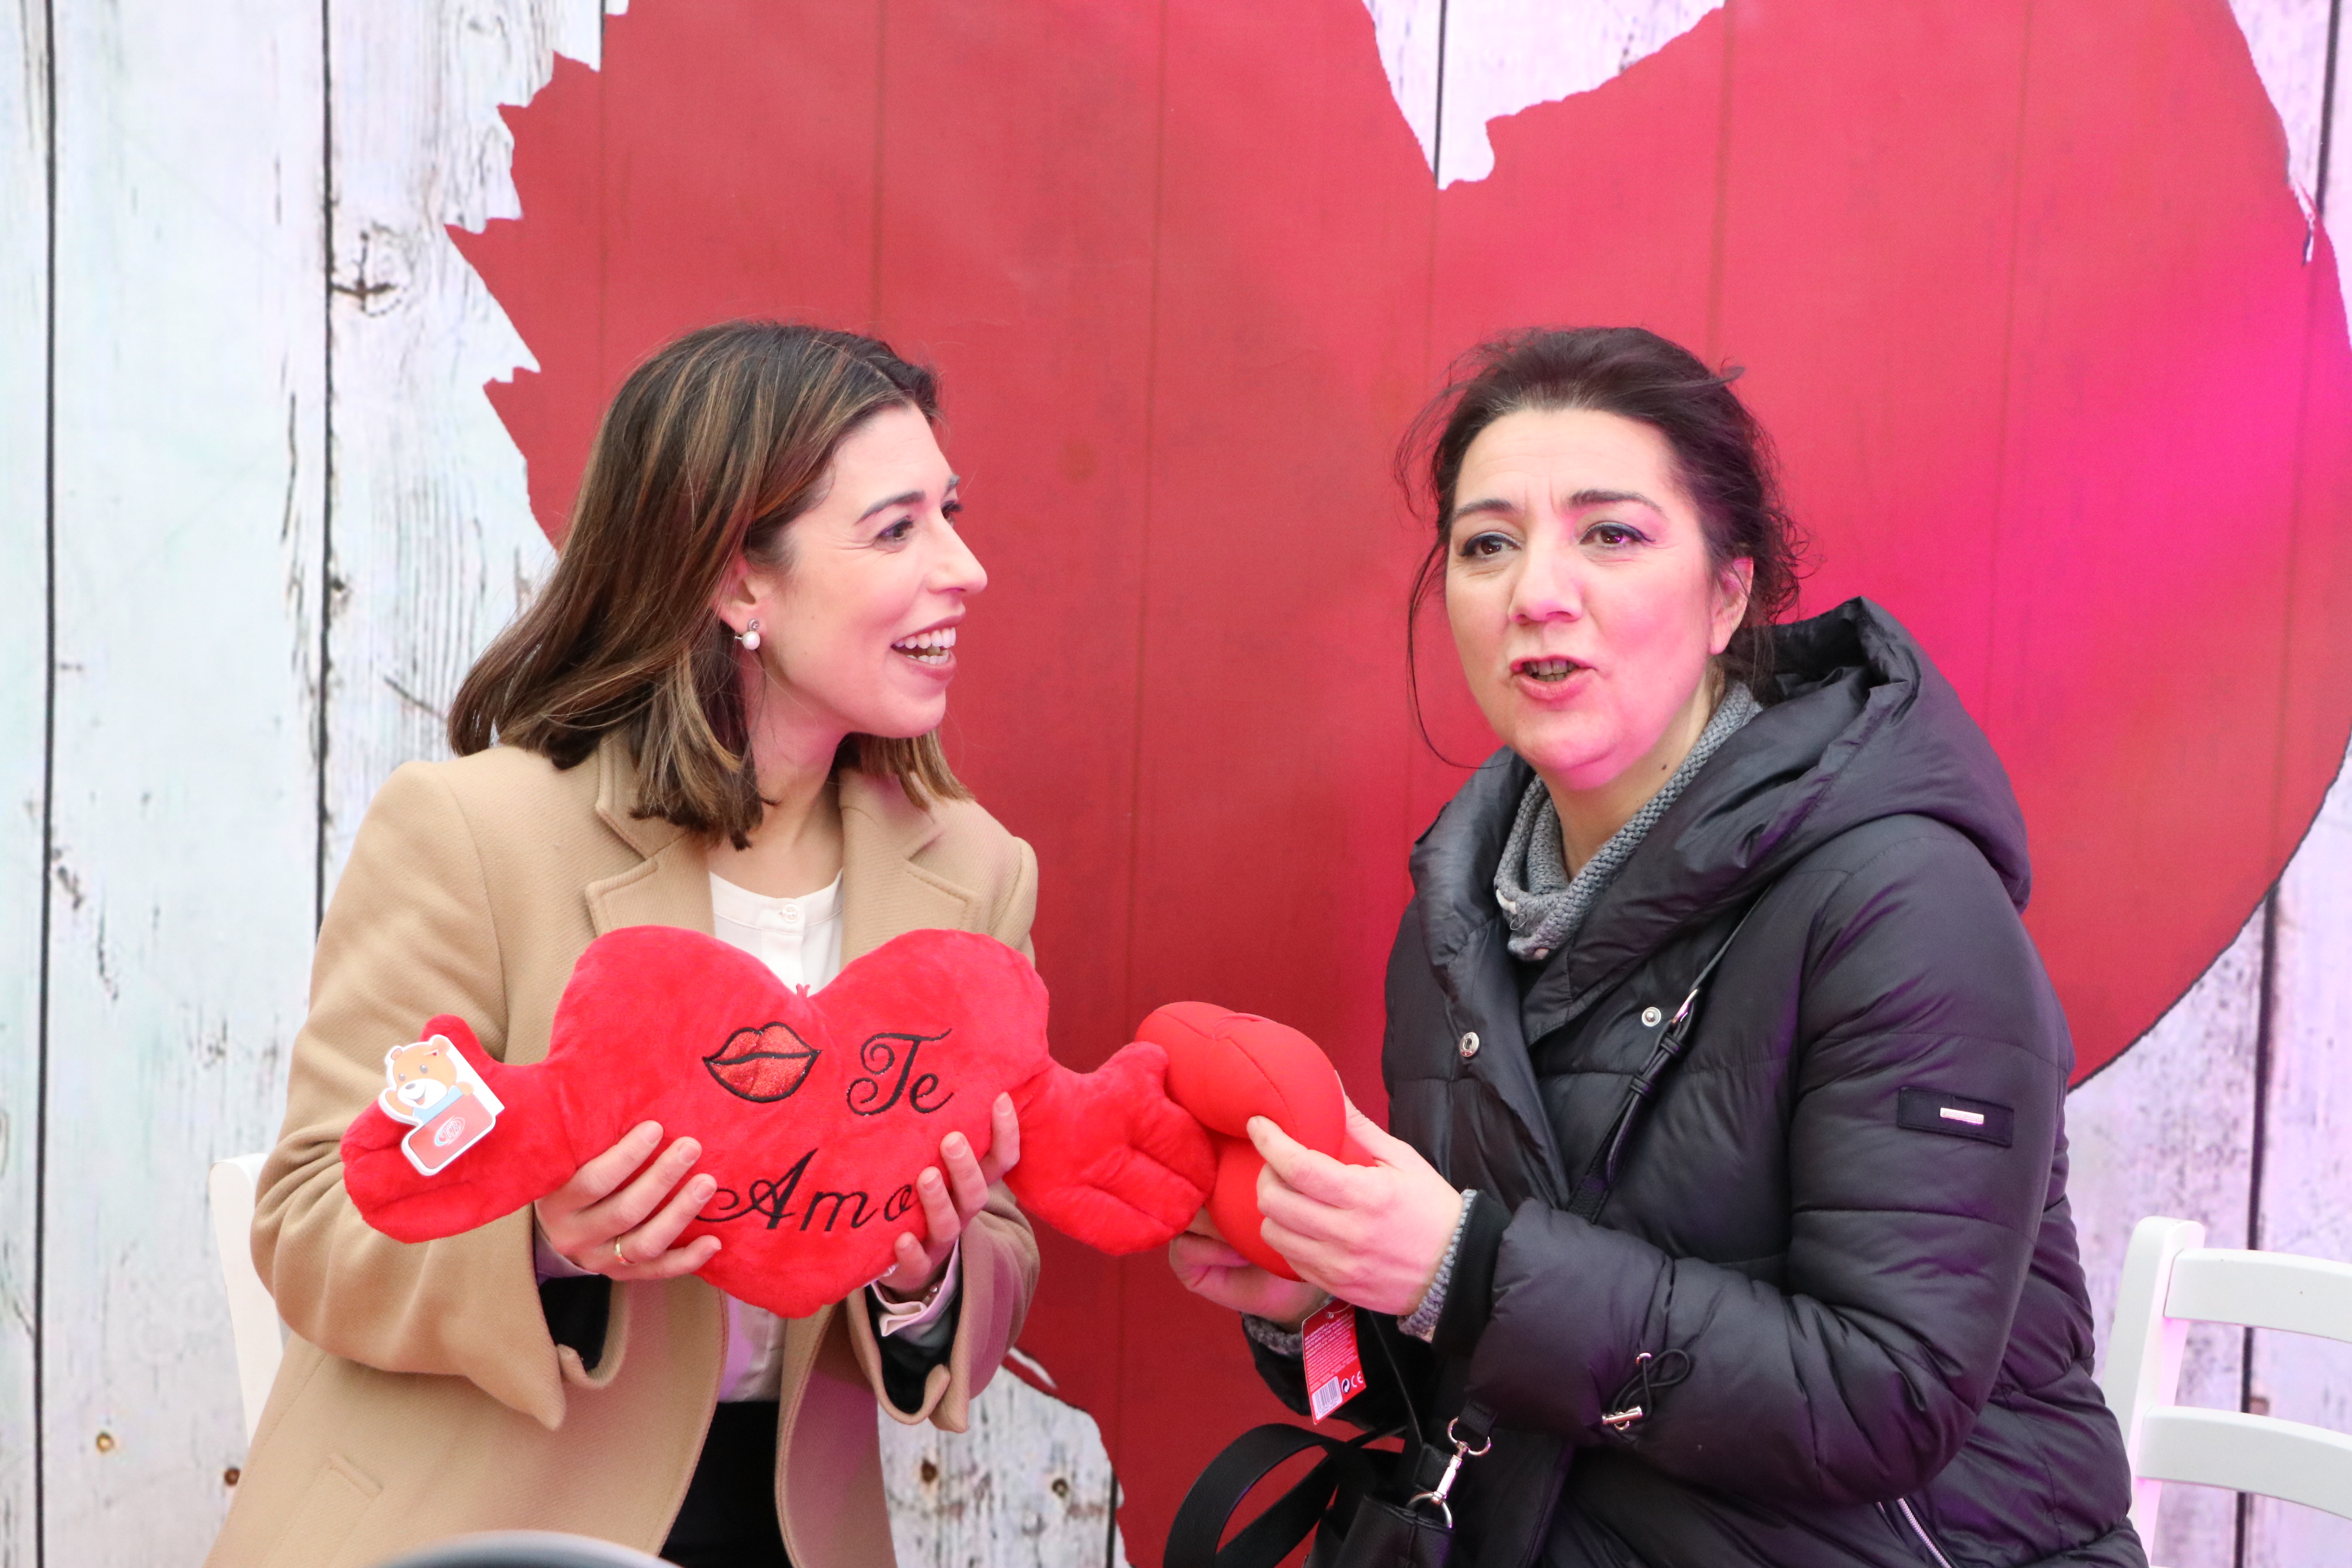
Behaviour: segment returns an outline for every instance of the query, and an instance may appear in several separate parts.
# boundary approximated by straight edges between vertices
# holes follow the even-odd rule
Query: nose
[[[1582,615],[1582,570],[1585,563],[1566,527],[1548,520],[1534,529],[1523,547],[1521,568],[1515,582],[1510,609],[1514,621],[1538,623],[1557,619],[1578,620]]]
[[[959,531],[951,525],[938,531],[938,535],[944,542],[934,563],[929,585],[936,591],[969,595],[984,590],[988,582],[986,571]]]

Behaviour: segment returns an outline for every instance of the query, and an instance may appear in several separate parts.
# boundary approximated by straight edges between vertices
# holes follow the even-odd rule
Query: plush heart
[[[716,1234],[724,1245],[701,1272],[727,1293],[793,1317],[840,1298],[888,1269],[895,1237],[926,1228],[912,1183],[950,1131],[961,1131],[984,1156],[992,1140],[989,1109],[998,1092],[1011,1092],[1023,1126],[1023,1156],[1007,1179],[1028,1211],[1078,1240],[1115,1255],[1163,1245],[1206,1204],[1223,1235],[1261,1265],[1297,1278],[1260,1237],[1255,1183],[1263,1163],[1244,1135],[1248,1118],[1265,1114],[1310,1148],[1370,1164],[1345,1134],[1342,1089],[1328,1058],[1307,1037],[1273,1021],[1192,1002],[1160,1007],[1104,1067],[1083,1076],[1054,1063],[1045,1048],[1046,990],[1028,961],[986,936],[935,930],[908,933],[852,963],[822,992],[786,987],[749,954],[698,931],[648,925],[608,932],[583,953],[559,1005],[545,1060],[513,1068],[489,1058],[461,1017],[436,1016],[424,1035],[446,1038],[500,1107],[489,1132],[428,1172],[404,1152],[411,1129],[373,1103],[342,1140],[346,1188],[368,1223],[401,1240],[422,1241],[472,1228],[546,1195],[642,1120],[699,1141],[719,1190],[678,1240]],[[404,1046],[397,1058],[436,1055]]]
[[[1046,1054],[1046,991],[1026,959],[984,935],[940,931],[908,932],[851,963],[821,993],[783,986],[759,961],[699,931],[640,926],[607,933],[583,952],[559,1005],[543,1062],[511,1068],[488,1058],[461,1018],[435,1017],[425,1033],[446,1037],[502,1105],[491,1131],[432,1175],[417,1170],[400,1146],[410,1130],[373,1103],[343,1138],[346,1189],[367,1221],[395,1238],[415,1242],[467,1230],[548,1194],[639,1121],[658,1121],[667,1138],[694,1135],[719,1190],[679,1239],[716,1234],[724,1244],[702,1272],[719,1289],[786,1316],[801,1316],[887,1272],[898,1234],[925,1230],[913,1184],[950,1131],[961,1131],[983,1155],[991,1143],[990,1105],[1009,1090],[1023,1121],[1024,1156],[1009,1179],[1026,1208],[1079,1239],[1116,1254],[1163,1244],[1202,1207],[1214,1179],[1208,1135],[1167,1096],[1161,1047],[1137,1042],[1087,1076],[1062,1068]]]
[[[1324,1051],[1301,1032],[1269,1019],[1187,1001],[1162,1006],[1142,1021],[1136,1037],[1166,1051],[1168,1092],[1206,1128],[1216,1156],[1216,1174],[1206,1207],[1220,1234],[1253,1262],[1287,1279],[1299,1278],[1284,1258],[1264,1240],[1256,1187],[1265,1162],[1246,1134],[1250,1118],[1265,1115],[1307,1148],[1360,1165],[1377,1163],[1346,1133],[1344,1090]]]

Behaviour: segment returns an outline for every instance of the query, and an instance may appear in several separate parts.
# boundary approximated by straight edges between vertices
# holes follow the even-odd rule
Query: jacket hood
[[[1945,822],[1976,843],[2021,911],[2031,886],[2023,818],[2003,767],[1953,689],[1903,626],[1882,607],[1858,597],[1814,618],[1776,628],[1776,668],[1761,712],[1726,742],[1645,837],[1537,989],[1569,996],[1610,983],[1681,929],[1745,903],[1811,850],[1862,824],[1903,814]],[[1480,767],[1415,847],[1412,865],[1432,958],[1442,971],[1474,932],[1500,920],[1491,884],[1516,808],[1534,774],[1525,761],[1505,749]]]

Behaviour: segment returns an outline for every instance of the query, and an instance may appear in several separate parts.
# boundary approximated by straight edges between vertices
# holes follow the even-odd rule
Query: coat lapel
[[[593,764],[601,770],[595,812],[611,831],[646,858],[628,870],[589,883],[583,891],[597,936],[628,926],[661,924],[713,932],[713,915],[705,848],[699,839],[670,822],[631,816],[638,799],[635,770],[625,740],[615,732],[603,741]]]
[[[906,931],[927,929],[984,931],[987,912],[978,893],[919,863],[917,858],[942,831],[937,818],[909,803],[895,780],[877,779],[851,768],[838,774],[844,839],[843,910],[843,957],[845,964]]]

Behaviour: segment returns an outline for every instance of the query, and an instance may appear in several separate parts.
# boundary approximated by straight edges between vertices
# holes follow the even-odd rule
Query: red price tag
[[[1353,1307],[1335,1299],[1308,1317],[1302,1325],[1306,1376],[1311,1416],[1318,1423],[1366,1386],[1355,1331]]]

